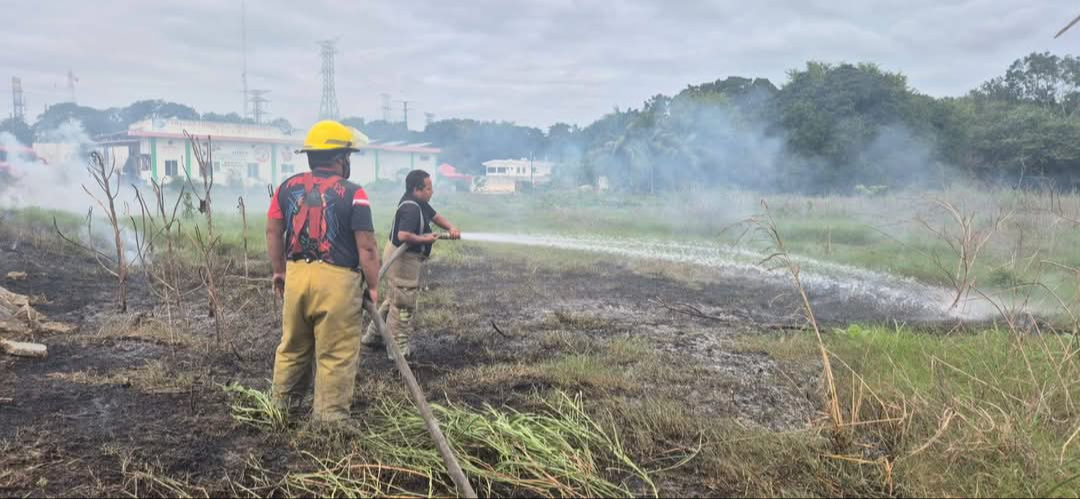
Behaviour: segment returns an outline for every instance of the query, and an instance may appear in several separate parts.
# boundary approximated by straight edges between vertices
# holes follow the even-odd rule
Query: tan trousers
[[[387,295],[382,301],[379,311],[397,345],[404,355],[410,355],[409,341],[412,331],[411,323],[415,314],[419,288],[420,271],[425,258],[421,253],[405,252],[387,270],[383,279],[386,284]],[[382,261],[387,261],[398,248],[388,243],[384,249]],[[368,329],[367,335],[378,335],[373,322]]]
[[[361,331],[363,278],[361,274],[345,268],[321,262],[287,262],[285,292],[283,310],[283,332],[281,342],[276,352],[273,377],[273,396],[278,403],[293,407],[302,401],[313,380],[315,393],[313,407],[314,419],[329,421],[347,419],[354,391],[359,351],[359,339]]]

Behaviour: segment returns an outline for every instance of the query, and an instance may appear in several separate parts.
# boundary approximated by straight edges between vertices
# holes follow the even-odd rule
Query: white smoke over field
[[[60,210],[83,215],[97,203],[84,191],[83,186],[96,193],[98,186],[87,170],[90,152],[94,147],[94,143],[79,122],[72,120],[53,130],[41,132],[36,150],[41,152],[46,163],[29,156],[9,153],[29,146],[18,143],[12,134],[0,133],[0,145],[8,151],[9,174],[0,188],[0,209],[12,209],[33,207]],[[121,202],[134,202],[134,195],[117,200]],[[119,171],[113,181],[120,182]]]
[[[32,208],[61,211],[84,217],[92,211],[94,219],[91,224],[92,234],[87,234],[85,230],[65,236],[83,241],[104,251],[111,249],[112,233],[103,210],[94,197],[107,205],[108,200],[90,172],[90,154],[96,146],[79,121],[71,120],[54,129],[40,133],[34,149],[41,159],[28,154],[12,154],[11,151],[24,151],[28,146],[19,143],[10,133],[0,133],[0,146],[6,150],[9,173],[0,178],[0,210],[14,210]],[[120,165],[116,165],[116,170],[110,182],[113,192],[118,193],[115,204],[118,216],[124,224],[131,215],[138,215],[140,211],[134,189],[127,183],[131,182],[120,174]],[[129,230],[121,229],[121,237],[128,255],[134,257],[138,251],[135,235]]]
[[[64,211],[84,216],[92,207],[96,216],[102,215],[100,206],[85,190],[104,201],[104,195],[90,172],[90,153],[98,147],[78,120],[70,120],[56,129],[40,132],[33,149],[46,160],[46,164],[26,155],[9,155],[11,175],[0,176],[0,209],[40,208]],[[238,198],[243,196],[249,217],[266,210],[269,205],[269,196],[264,188],[241,188],[230,184],[223,178],[218,178],[213,188],[215,212],[228,215],[237,213]],[[111,184],[113,192],[119,193],[116,202],[118,212],[124,219],[141,214],[134,185],[138,187],[149,203],[153,203],[152,190],[143,179],[122,175],[123,164],[107,161],[106,169],[116,167]],[[186,179],[174,179],[165,186],[166,204],[171,207],[181,193],[181,186],[202,196],[203,188],[202,180],[195,177],[190,185]],[[10,133],[0,133],[0,146],[10,151],[26,149],[29,145],[21,144]]]

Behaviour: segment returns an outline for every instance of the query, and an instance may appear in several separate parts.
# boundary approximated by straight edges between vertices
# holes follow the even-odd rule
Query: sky
[[[437,117],[508,121],[545,128],[558,121],[585,126],[615,108],[639,107],[652,94],[675,94],[687,86],[732,76],[765,77],[782,85],[788,70],[801,67],[809,60],[832,62],[876,62],[886,70],[903,72],[914,89],[933,96],[957,96],[1004,72],[1012,61],[1034,51],[1080,55],[1080,26],[1055,40],[1052,36],[1080,12],[1080,4],[1066,0],[877,0],[727,1],[516,0],[274,1],[246,0],[249,89],[267,89],[269,118],[284,117],[301,129],[318,118],[322,88],[318,40],[338,38],[335,85],[341,116],[382,117],[380,93],[391,94],[393,120],[402,119],[402,100],[408,100],[410,128],[421,129],[427,112]],[[125,105],[140,99],[164,99],[219,113],[242,112],[241,0],[40,0],[0,0],[6,20],[0,43],[0,61],[5,97],[0,100],[0,113],[11,113],[10,77],[20,76],[30,116],[36,117],[48,105],[69,100],[67,71],[76,74],[75,97],[79,104],[100,108]]]

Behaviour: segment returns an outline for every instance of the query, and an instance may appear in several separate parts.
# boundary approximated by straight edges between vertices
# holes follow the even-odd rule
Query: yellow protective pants
[[[275,401],[288,407],[294,407],[302,401],[314,379],[313,417],[318,420],[331,421],[347,418],[354,392],[359,352],[359,341],[362,328],[362,309],[363,275],[349,269],[321,262],[287,262],[285,292],[283,308],[283,335],[276,352],[273,377],[273,394]]]

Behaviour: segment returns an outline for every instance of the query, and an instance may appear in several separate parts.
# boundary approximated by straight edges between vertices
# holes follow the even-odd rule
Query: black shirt
[[[285,180],[274,194],[268,213],[269,218],[286,220],[286,253],[288,258],[309,256],[334,265],[355,269],[360,265],[354,232],[359,231],[374,231],[369,199],[362,187],[325,170],[296,174]],[[323,236],[317,239],[309,237],[310,232],[294,226],[305,191],[304,181],[313,176],[313,190],[316,194],[325,188],[323,215],[325,222],[325,230]]]
[[[390,240],[394,246],[399,246],[403,243],[397,238],[398,230],[420,235],[432,233],[430,224],[437,212],[426,202],[418,201],[411,192],[402,196],[395,216],[394,225],[390,234]],[[421,253],[425,256],[430,256],[431,244],[413,246],[408,249],[409,252]]]

